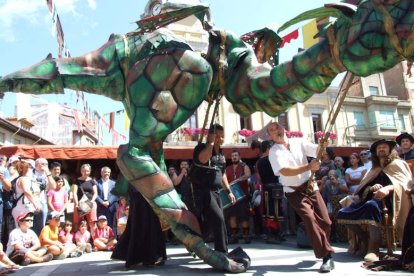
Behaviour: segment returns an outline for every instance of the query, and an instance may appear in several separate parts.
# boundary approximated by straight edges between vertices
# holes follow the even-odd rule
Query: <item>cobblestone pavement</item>
[[[136,267],[132,270],[125,270],[123,262],[110,259],[111,252],[95,252],[84,255],[78,258],[71,258],[60,261],[54,261],[44,264],[35,264],[27,266],[16,272],[12,275],[30,275],[34,276],[57,275],[61,276],[86,275],[206,275],[234,275],[215,270],[198,259],[195,259],[190,256],[182,245],[168,245],[167,250],[168,259],[164,265],[159,267]],[[289,237],[287,241],[279,245],[272,245],[266,244],[262,241],[256,240],[249,244],[241,244],[242,248],[248,253],[252,260],[250,268],[244,273],[239,275],[279,275],[283,274],[292,275],[313,275],[317,274],[322,261],[315,258],[312,250],[298,248],[294,237]],[[347,244],[334,244],[335,252],[334,257],[336,268],[329,275],[406,275],[409,273],[403,271],[383,272],[374,272],[361,268],[361,258],[351,256],[346,253]],[[231,250],[237,246],[230,246]]]

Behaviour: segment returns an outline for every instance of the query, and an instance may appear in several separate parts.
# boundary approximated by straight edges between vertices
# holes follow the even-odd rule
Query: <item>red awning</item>
[[[70,146],[48,145],[15,145],[11,146],[4,146],[0,148],[0,153],[9,157],[12,155],[20,155],[25,158],[35,159],[41,157],[48,159],[53,159],[66,160],[71,159],[75,160],[90,159],[116,159],[117,151],[118,147],[110,146]],[[164,148],[165,160],[192,160],[194,146],[165,146]],[[230,159],[232,150],[237,150],[240,152],[242,159],[253,159],[259,157],[259,149],[252,150],[249,146],[225,146],[223,148],[226,159]],[[332,147],[335,156],[339,156],[348,157],[351,153],[355,152],[359,153],[364,148],[356,147]]]
[[[116,159],[117,151],[118,147],[110,146],[69,146],[47,145],[14,145],[12,146],[4,146],[0,148],[0,154],[3,154],[9,157],[12,155],[20,155],[25,158],[35,159],[41,157],[48,159],[56,159],[63,160],[72,159],[76,160],[85,159]],[[164,149],[165,159],[169,160],[173,159],[177,160],[188,159],[192,159],[194,146],[165,146]],[[254,158],[258,157],[259,153],[258,149],[253,150],[246,146],[238,146],[236,147],[233,146],[229,147],[224,147],[224,151],[226,158],[230,159],[231,153],[234,149],[238,150],[241,154],[241,158]]]

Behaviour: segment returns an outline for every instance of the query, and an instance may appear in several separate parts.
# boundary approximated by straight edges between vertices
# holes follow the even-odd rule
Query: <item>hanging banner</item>
[[[285,36],[282,37],[283,40],[281,44],[280,48],[283,48],[285,44],[286,43],[290,43],[292,39],[297,39],[299,35],[299,33],[298,29],[295,30]]]

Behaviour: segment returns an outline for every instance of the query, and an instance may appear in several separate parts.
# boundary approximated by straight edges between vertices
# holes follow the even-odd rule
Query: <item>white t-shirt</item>
[[[366,168],[363,166],[361,166],[356,169],[350,168],[348,168],[345,170],[345,174],[348,174],[351,180],[352,179],[357,179],[362,177],[363,170],[364,171],[366,171]],[[349,190],[353,193],[357,189],[358,185],[348,185]]]
[[[368,162],[363,164],[363,166],[368,172],[372,167],[372,161],[371,160],[369,161]]]
[[[295,191],[288,186],[299,186],[308,180],[311,174],[310,170],[298,175],[292,176],[285,176],[279,173],[281,169],[286,168],[296,167],[308,164],[307,157],[316,157],[318,145],[311,143],[304,139],[293,138],[295,139],[289,139],[289,150],[284,145],[278,144],[273,145],[269,152],[269,160],[273,170],[274,174],[279,177],[279,181],[284,187],[284,192],[289,193]],[[314,190],[317,190],[318,188],[315,181]]]
[[[19,245],[24,247],[25,248],[29,248],[33,246],[35,244],[39,242],[39,239],[34,231],[30,229],[28,229],[26,233],[22,231],[19,227],[18,227],[11,231],[9,235],[9,239],[7,245],[7,249],[5,253],[9,256],[14,250],[14,245]]]

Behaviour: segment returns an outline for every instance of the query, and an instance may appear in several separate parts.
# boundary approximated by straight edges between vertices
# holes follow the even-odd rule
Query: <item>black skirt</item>
[[[161,228],[159,219],[153,211],[148,203],[138,191],[131,187],[129,192],[130,198],[130,212],[126,228],[117,245],[112,255],[112,258],[126,261],[125,267],[129,268],[135,265],[155,265],[162,264],[166,259],[166,248],[165,239]]]

